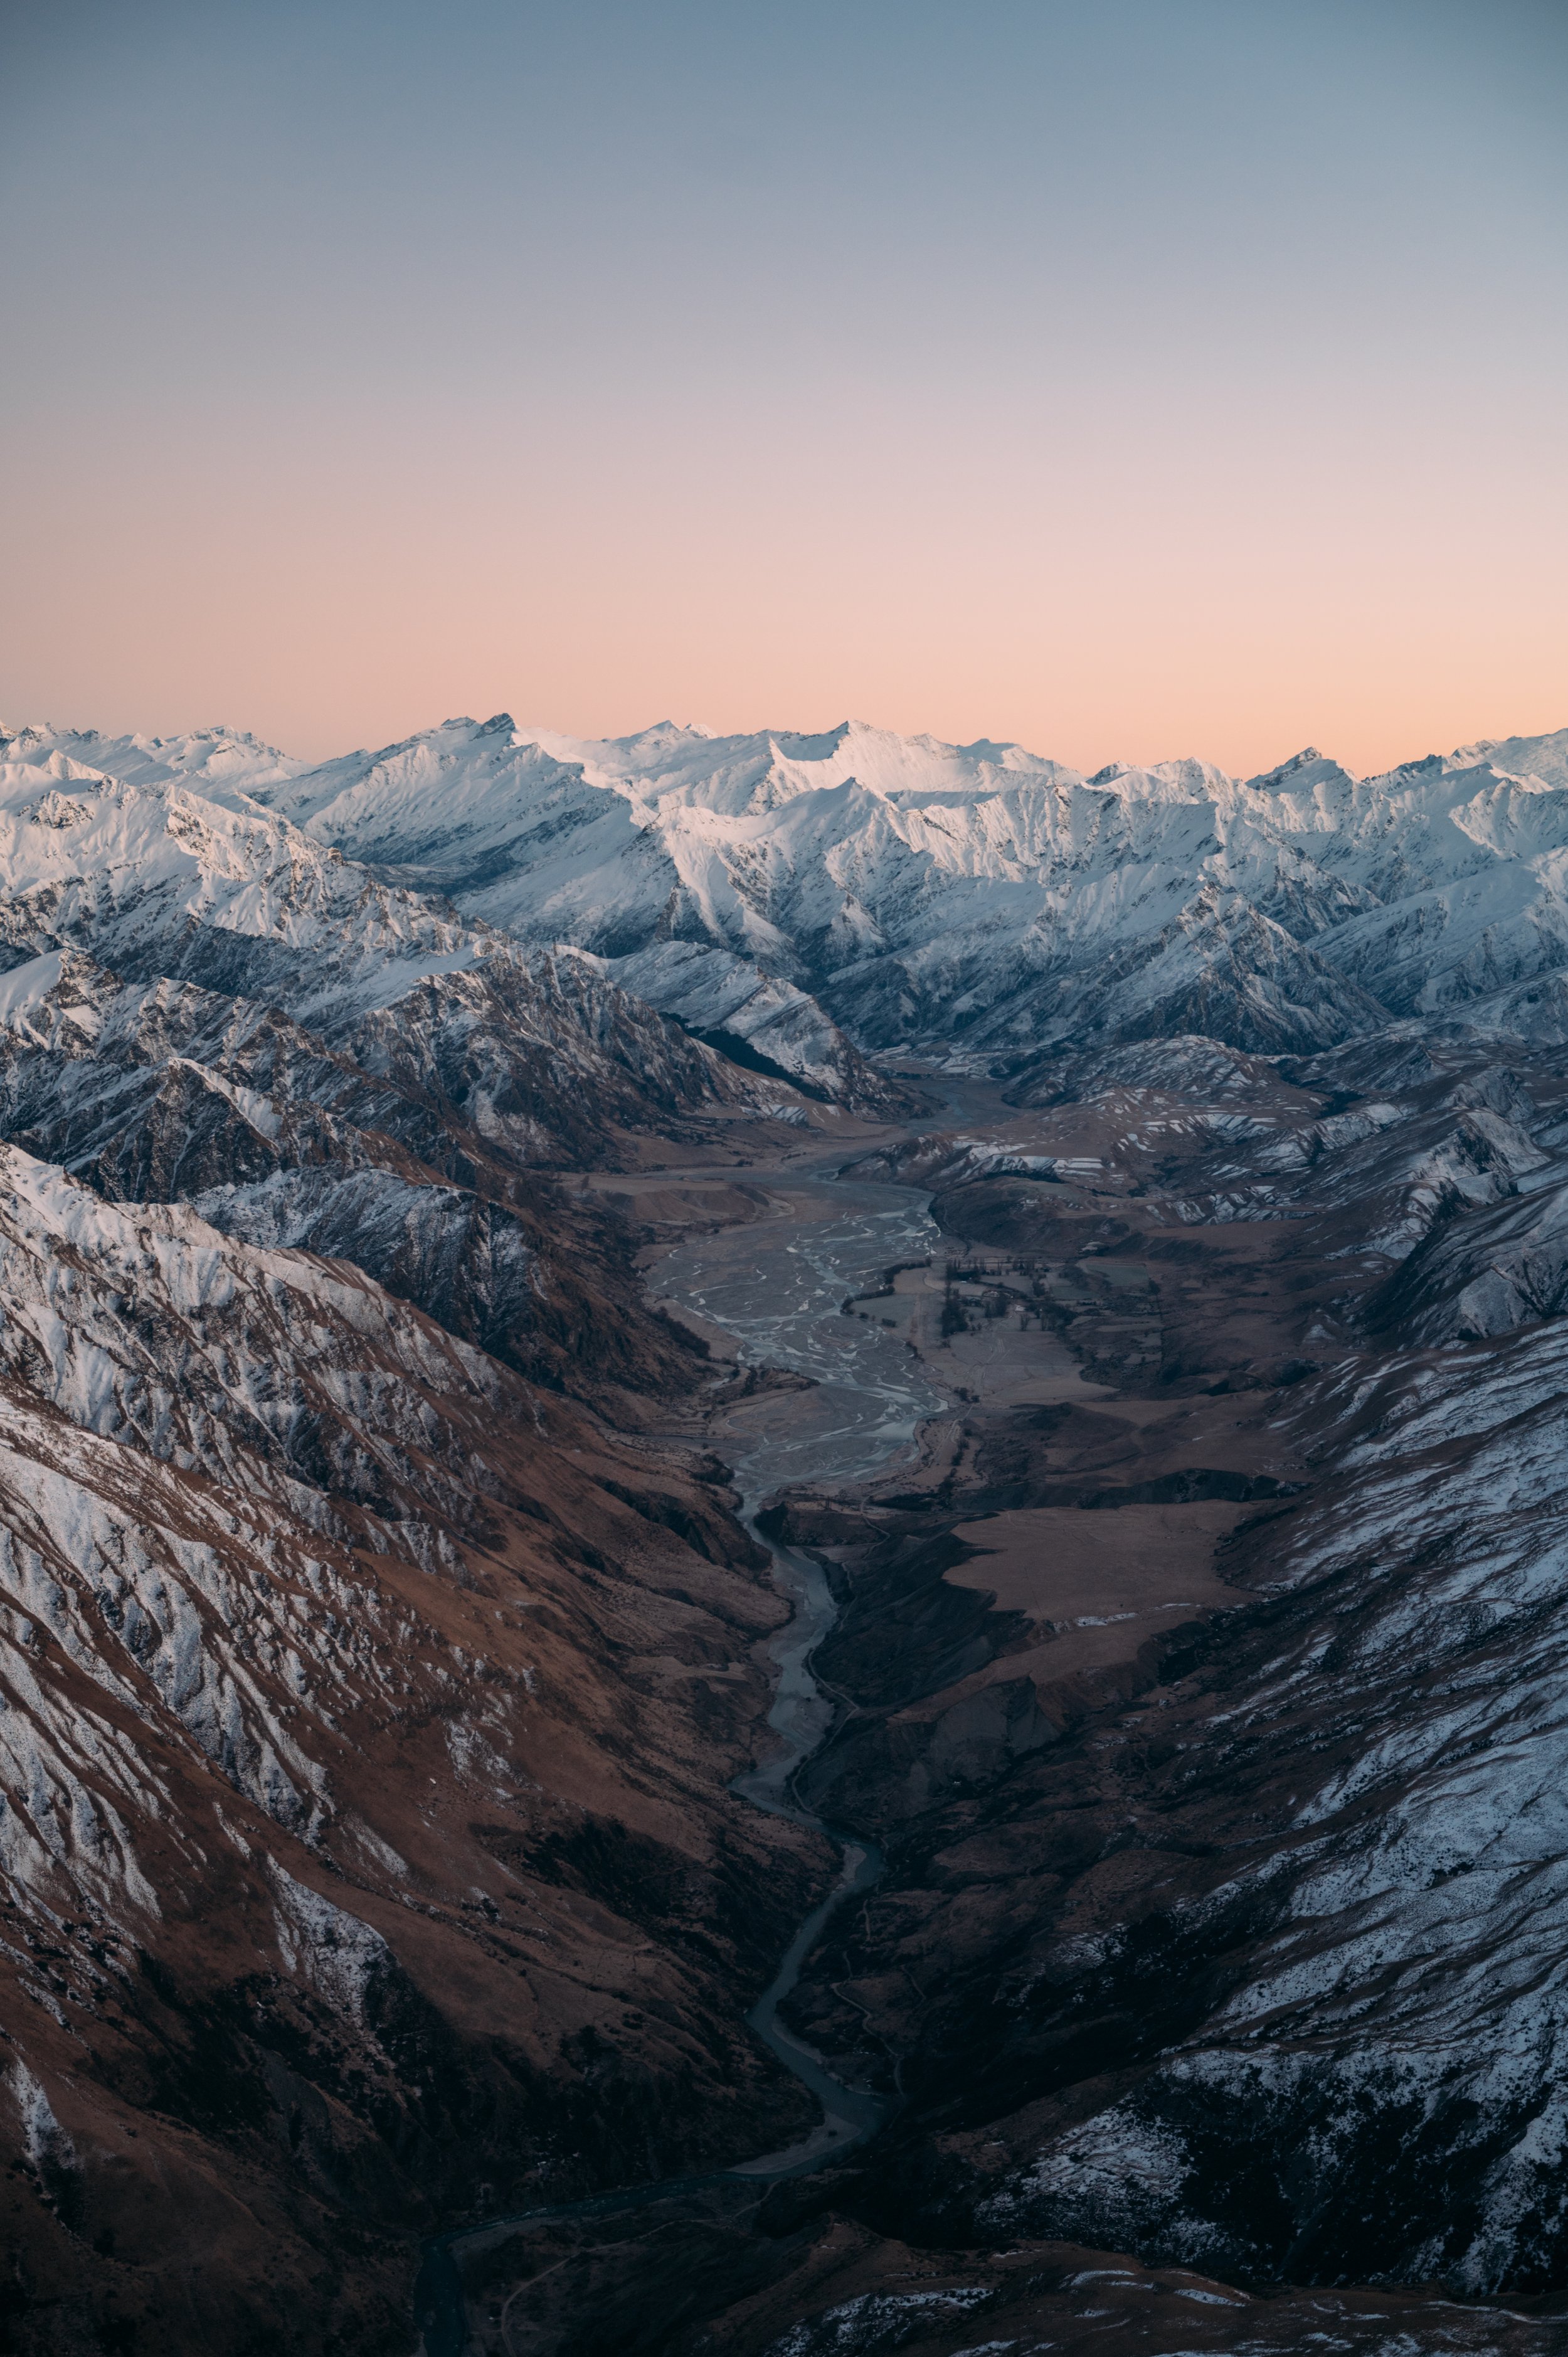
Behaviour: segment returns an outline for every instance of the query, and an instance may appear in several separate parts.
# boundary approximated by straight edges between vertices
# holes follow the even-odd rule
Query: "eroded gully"
[[[888,2117],[888,2100],[841,2080],[778,2017],[828,1918],[849,1899],[872,1888],[883,1867],[878,1850],[823,1821],[798,1800],[798,1773],[832,1731],[839,1706],[813,1675],[812,1658],[837,1615],[822,1569],[808,1556],[761,1537],[755,1518],[770,1496],[807,1480],[813,1488],[868,1479],[913,1448],[919,1423],[943,1405],[945,1396],[905,1344],[873,1320],[842,1314],[846,1297],[874,1289],[889,1266],[927,1257],[938,1242],[924,1194],[902,1187],[841,1181],[810,1171],[779,1178],[776,1212],[674,1248],[651,1273],[651,1289],[667,1306],[687,1311],[730,1335],[742,1365],[779,1368],[810,1378],[811,1390],[757,1394],[725,1442],[746,1524],[770,1550],[775,1582],[794,1610],[770,1648],[778,1673],[768,1724],[778,1741],[772,1757],[736,1780],[733,1789],[754,1805],[827,1835],[843,1859],[838,1884],[799,1926],[768,1987],[748,2015],[748,2024],[822,2106],[822,2122],[798,2143],[700,2176],[651,2180],[572,2203],[537,2208],[455,2231],[426,2244],[415,2295],[424,2357],[460,2357],[467,2337],[456,2249],[531,2222],[607,2214],[740,2179],[765,2182],[808,2172],[865,2141]]]

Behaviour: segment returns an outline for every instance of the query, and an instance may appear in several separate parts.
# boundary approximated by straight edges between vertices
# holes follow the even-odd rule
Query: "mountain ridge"
[[[387,925],[434,893],[464,921],[537,949],[567,944],[701,1037],[744,1042],[772,1069],[831,1096],[870,1092],[857,1058],[897,1051],[1007,1056],[1087,1030],[1112,1039],[1195,1029],[1251,1050],[1324,1049],[1403,1015],[1436,1013],[1531,1034],[1562,1028],[1562,1008],[1528,993],[1568,965],[1568,732],[1484,740],[1359,779],[1310,746],[1249,780],[1192,758],[1082,772],[992,739],[960,748],[852,722],[816,735],[778,731],[725,737],[665,723],[620,739],[589,740],[520,726],[501,713],[482,723],[461,716],[382,748],[306,766],[232,731],[152,740],[27,730],[0,745],[9,777],[54,773],[48,826],[75,833],[88,769],[216,802],[241,825],[259,808],[382,882]]]
[[[1452,1010],[1459,1019],[1530,1031],[1561,1026],[1561,1010],[1518,995],[1568,967],[1568,732],[1484,740],[1359,779],[1311,746],[1248,780],[1194,759],[1081,771],[992,739],[960,748],[850,723],[815,736],[779,731],[725,737],[664,724],[620,739],[587,740],[517,726],[505,715],[450,721],[387,748],[306,767],[189,740],[165,740],[167,770],[203,774],[219,799],[252,798],[387,879],[439,893],[458,911],[533,946],[567,942],[693,1028],[749,1039],[775,1067],[838,1093],[848,1053],[1008,1056],[1087,1029],[1108,1039],[1197,1028],[1246,1049],[1323,1049],[1404,1014]]]

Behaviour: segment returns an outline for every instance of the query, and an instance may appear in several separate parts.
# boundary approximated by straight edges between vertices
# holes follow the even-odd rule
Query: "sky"
[[[1009,738],[1079,767],[1197,754],[1250,774],[1312,741],[1362,772],[1477,738],[1568,726],[1568,7],[1549,0],[0,0],[0,719],[168,733],[222,721],[308,756],[387,743],[463,711],[594,737],[673,718],[720,729],[825,728],[848,716],[951,739]]]

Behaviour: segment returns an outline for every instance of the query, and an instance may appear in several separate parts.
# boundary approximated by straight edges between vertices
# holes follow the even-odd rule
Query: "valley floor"
[[[1554,2258],[1515,2248],[1505,2306],[1473,2263],[1483,2183],[1516,2120],[1437,2184],[1406,2095],[1376,2126],[1361,2052],[1397,2075],[1399,2030],[1345,1991],[1354,1890],[1322,1922],[1302,1902],[1326,1847],[1303,1833],[1304,1771],[1331,1784],[1386,1737],[1386,1697],[1324,1717],[1291,1681],[1357,1610],[1340,1585],[1292,1602],[1305,1528],[1344,1511],[1345,1398],[1382,1379],[1407,1403],[1433,1381],[1442,1352],[1392,1353],[1365,1317],[1387,1265],[1363,1251],[1365,1205],[1354,1197],[1325,1216],[1193,1222],[1142,1181],[1103,1103],[1019,1111],[994,1083],[922,1077],[948,1101],[925,1125],[853,1124],[747,1161],[588,1175],[642,1225],[651,1295],[750,1374],[724,1379],[703,1433],[725,1462],[790,1469],[764,1502],[759,1527],[824,1566],[840,1614],[812,1662],[837,1716],[795,1789],[832,1824],[883,1844],[888,1867],[875,1890],[830,1921],[785,2018],[849,2082],[885,2093],[893,2124],[849,2161],[764,2191],[731,2184],[612,2217],[540,2223],[466,2259],[474,2344],[482,2351],[769,2357],[1028,2350],[1556,2350],[1568,2325]],[[768,1352],[764,1304],[843,1214],[845,1194],[879,1186],[932,1194],[927,1247],[847,1292],[829,1315],[875,1329],[887,1393],[928,1406],[870,1480],[836,1466],[822,1402]],[[1307,1960],[1296,1991],[1258,1992],[1305,1926]],[[1401,2168],[1401,2144],[1420,2185],[1390,2197],[1378,2174]],[[1340,1837],[1349,1857],[1366,1851],[1365,1825]]]

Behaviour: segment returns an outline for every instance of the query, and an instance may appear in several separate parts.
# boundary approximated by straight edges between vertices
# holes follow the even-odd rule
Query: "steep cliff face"
[[[1047,1936],[1015,1957],[988,2011],[998,2048],[1027,2054],[1042,2094],[1071,2045],[1090,2115],[1044,2134],[1030,2165],[987,2197],[988,2212],[1089,2239],[1126,2241],[1244,2274],[1439,2276],[1466,2294],[1542,2289],[1561,2281],[1566,2237],[1559,2159],[1563,2029],[1555,1959],[1563,1945],[1561,1784],[1564,1535],[1554,1469],[1563,1449],[1563,1336],[1552,1328],[1439,1366],[1397,1356],[1369,1383],[1343,1374],[1306,1397],[1294,1417],[1316,1473],[1314,1501],[1236,1536],[1226,1573],[1266,1599],[1159,1693],[1164,1710],[1124,1714],[1091,1783],[1102,1841],[1117,1817],[1141,1849],[1132,1920],[1096,1921],[1080,1868]],[[1082,2085],[1095,2043],[1122,2082]],[[1144,2016],[1119,2057],[1110,2026],[1131,2009]]]
[[[48,952],[0,977],[0,1128],[29,1151],[53,1158],[113,1200],[159,1201],[199,1199],[208,1220],[258,1241],[304,1245],[350,1261],[535,1380],[587,1393],[633,1414],[632,1395],[648,1382],[689,1386],[701,1365],[690,1339],[648,1315],[629,1268],[627,1242],[603,1212],[562,1188],[533,1159],[542,1130],[521,1092],[589,1150],[607,1127],[571,1059],[508,1038],[489,988],[467,987],[456,1011],[438,985],[363,1019],[360,1062],[273,1006],[165,980],[129,985],[80,953]],[[659,1121],[658,1080],[646,1091],[618,1067],[622,1098],[646,1125]],[[581,1028],[572,1034],[581,1056],[598,1055]],[[679,1134],[686,1118],[677,1106],[665,1117]]]
[[[804,2108],[741,2027],[736,1996],[760,1985],[821,1865],[811,1841],[726,1794],[768,1696],[747,1649],[782,1613],[700,1462],[630,1449],[346,1265],[234,1243],[182,1206],[114,1206],[13,1148],[0,1157],[0,1759],[10,2129],[8,2313],[18,2345],[54,2348],[112,2327],[132,2346],[404,2346],[414,2233],[455,2212],[739,2154]]]
[[[0,866],[8,885],[0,930],[15,962],[76,950],[128,982],[166,986],[91,1026],[128,1054],[151,1029],[194,1048],[199,1034],[241,1054],[243,1043],[224,1039],[217,998],[279,1006],[330,1046],[344,1045],[374,1075],[448,1103],[533,1162],[578,1159],[585,1146],[606,1147],[610,1131],[747,1099],[747,1083],[731,1068],[574,960],[523,961],[508,941],[414,892],[390,888],[248,801],[231,811],[172,782],[136,786],[64,760],[15,738],[1,741]],[[62,975],[50,968],[13,987],[10,1003],[20,1012],[33,996],[59,1006]]]

